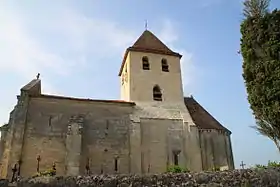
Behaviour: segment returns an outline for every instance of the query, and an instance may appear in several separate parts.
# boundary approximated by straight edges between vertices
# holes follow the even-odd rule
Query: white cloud
[[[97,19],[93,17],[88,17],[76,11],[69,9],[64,9],[63,11],[59,11],[59,15],[53,20],[48,20],[49,24],[46,24],[47,27],[45,29],[51,32],[60,37],[64,37],[67,42],[69,48],[76,51],[80,57],[87,55],[86,53],[94,54],[98,57],[105,55],[108,55],[108,51],[112,51],[113,53],[110,55],[114,55],[114,52],[122,53],[124,48],[130,43],[132,42],[135,37],[131,31],[127,29],[121,27],[116,22],[101,19]]]
[[[21,74],[30,78],[30,74],[35,76],[38,71],[41,67],[50,68],[58,72],[61,67],[63,61],[60,57],[55,55],[50,52],[43,49],[41,45],[31,38],[28,34],[26,29],[23,24],[25,20],[22,20],[20,16],[16,16],[15,13],[0,9],[0,20],[1,24],[0,35],[1,46],[0,55],[1,59],[0,64],[0,70],[5,70],[16,71]]]
[[[32,17],[32,11],[30,17],[26,16],[18,9],[7,6],[7,3],[4,7],[2,2],[0,8],[0,21],[1,25],[0,34],[0,72],[4,73],[9,72],[18,77],[19,81],[13,81],[13,85],[10,84],[9,77],[6,81],[7,89],[1,90],[0,107],[0,123],[7,122],[9,112],[17,101],[15,96],[18,92],[11,93],[11,90],[17,90],[33,78],[40,72],[43,79],[43,93],[59,94],[62,91],[52,87],[53,75],[64,76],[68,76],[72,75],[74,70],[81,68],[81,64],[87,64],[86,59],[89,54],[98,58],[107,55],[107,51],[120,52],[128,42],[133,39],[132,35],[123,28],[119,28],[116,23],[104,20],[92,19],[69,9],[67,7],[53,15],[48,20],[42,21],[37,16]],[[48,34],[37,37],[31,28],[38,27],[48,33],[53,34],[54,38],[64,38],[59,42],[53,41],[54,48],[50,48],[44,40],[47,37],[51,38]],[[57,50],[58,47],[62,50]]]

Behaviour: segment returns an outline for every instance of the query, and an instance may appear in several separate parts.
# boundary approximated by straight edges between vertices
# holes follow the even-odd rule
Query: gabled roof
[[[131,47],[127,48],[127,49],[124,56],[121,67],[119,72],[119,76],[121,75],[123,67],[124,67],[125,61],[129,51],[143,52],[150,53],[160,54],[174,56],[181,58],[183,56],[171,50],[162,42],[151,32],[147,30],[145,30],[142,34]]]
[[[226,128],[222,125],[209,113],[192,97],[185,97],[184,100],[186,107],[187,107],[194,122],[198,127],[200,129],[212,129],[223,130],[228,132],[231,133],[231,131]]]

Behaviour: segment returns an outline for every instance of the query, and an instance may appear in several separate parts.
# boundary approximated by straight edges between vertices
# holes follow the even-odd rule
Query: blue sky
[[[217,119],[233,132],[232,141],[236,168],[242,160],[248,165],[259,163],[263,164],[270,160],[280,160],[280,156],[272,142],[266,138],[259,135],[248,126],[254,125],[254,119],[249,108],[242,76],[242,59],[237,53],[240,43],[240,23],[242,19],[242,0],[206,0],[186,1],[148,0],[136,1],[124,0],[120,1],[96,0],[70,1],[62,0],[21,1],[5,0],[0,2],[0,82],[1,86],[0,109],[0,123],[8,122],[8,114],[16,103],[16,96],[19,92],[19,88],[35,77],[37,73],[41,73],[43,93],[64,95],[78,97],[108,99],[118,99],[120,94],[118,72],[125,49],[132,44],[144,30],[145,20],[148,19],[148,28],[172,49],[183,54],[182,65],[185,95],[193,94],[196,99]],[[272,0],[271,7],[280,8],[280,1]]]

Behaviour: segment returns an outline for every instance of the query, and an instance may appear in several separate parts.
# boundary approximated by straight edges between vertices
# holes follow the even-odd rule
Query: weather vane
[[[148,23],[146,19],[145,21],[145,30],[149,29],[148,28]]]

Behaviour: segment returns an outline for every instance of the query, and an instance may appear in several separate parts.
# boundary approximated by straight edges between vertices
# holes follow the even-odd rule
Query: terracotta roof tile
[[[194,122],[200,129],[212,129],[223,130],[228,132],[231,133],[229,130],[222,125],[209,113],[192,97],[185,97],[184,100],[186,107],[187,107]]]
[[[123,67],[124,67],[125,61],[129,51],[145,52],[150,53],[160,54],[174,56],[181,58],[183,56],[171,50],[162,42],[151,32],[147,30],[145,30],[142,34],[131,47],[127,48],[127,49],[124,56],[121,67],[119,72],[119,76],[121,75]]]
[[[133,45],[132,48],[145,49],[154,49],[160,51],[164,51],[168,53],[175,53],[171,50],[162,42],[151,32],[147,30],[146,29]]]

